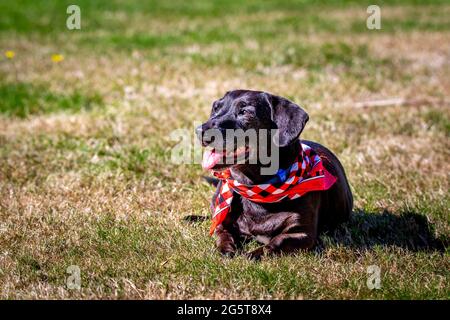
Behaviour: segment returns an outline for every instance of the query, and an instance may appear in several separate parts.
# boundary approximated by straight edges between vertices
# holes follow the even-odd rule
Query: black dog
[[[321,157],[324,168],[338,180],[328,190],[310,192],[296,199],[272,203],[255,203],[235,193],[231,205],[231,210],[222,223],[217,226],[216,230],[218,250],[223,254],[232,256],[244,241],[253,238],[264,245],[248,254],[250,258],[258,259],[265,254],[294,252],[299,249],[310,249],[314,247],[319,231],[331,229],[349,218],[353,205],[353,197],[343,167],[333,153],[319,144],[311,141],[302,141],[302,143],[308,145]],[[295,160],[300,151],[299,136],[309,118],[307,113],[301,108],[287,99],[264,92],[245,90],[237,90],[226,93],[224,97],[213,103],[210,119],[196,130],[203,146],[218,146],[206,133],[210,130],[241,129],[245,132],[250,129],[278,129],[279,141],[279,166],[283,169],[288,168]],[[261,184],[268,181],[273,177],[261,174],[262,163],[253,163],[227,164],[223,161],[210,162],[206,165],[213,171],[229,169],[234,180],[247,185]],[[213,209],[222,182],[220,181],[212,202]]]

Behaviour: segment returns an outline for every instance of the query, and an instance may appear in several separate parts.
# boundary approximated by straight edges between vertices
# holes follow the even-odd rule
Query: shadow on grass
[[[376,246],[398,247],[415,252],[421,251],[430,252],[436,251],[441,252],[445,252],[449,244],[449,237],[445,235],[437,237],[433,225],[428,221],[426,216],[413,212],[404,212],[399,215],[385,211],[381,213],[371,212],[366,212],[362,210],[355,210],[352,215],[350,221],[341,225],[333,231],[322,233],[319,238],[316,248],[317,253],[323,251],[326,247],[340,245],[357,250],[361,250],[370,249]],[[184,221],[190,223],[199,223],[210,219],[210,216],[188,215],[183,218]]]
[[[445,235],[437,237],[433,225],[428,221],[426,216],[415,212],[404,212],[399,215],[385,211],[381,213],[372,212],[368,212],[361,210],[355,210],[349,222],[343,224],[333,231],[322,234],[318,242],[317,250],[321,251],[330,245],[342,245],[354,249],[368,249],[378,246],[398,247],[415,252],[421,251],[430,252],[435,251],[444,252],[448,246],[449,242],[449,237]]]

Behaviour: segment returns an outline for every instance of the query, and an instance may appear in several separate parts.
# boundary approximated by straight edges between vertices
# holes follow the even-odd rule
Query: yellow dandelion
[[[13,59],[15,56],[15,52],[11,50],[6,50],[4,54],[6,58],[11,59]]]
[[[51,56],[51,60],[55,63],[58,63],[64,60],[64,56],[60,54],[54,54]]]

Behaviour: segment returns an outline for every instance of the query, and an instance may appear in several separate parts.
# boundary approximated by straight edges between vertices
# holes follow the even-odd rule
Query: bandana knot
[[[322,160],[318,154],[310,147],[301,143],[299,154],[294,163],[288,168],[279,170],[274,178],[264,184],[248,185],[239,183],[231,177],[231,173],[229,169],[219,172],[214,172],[215,176],[223,181],[215,201],[210,231],[210,235],[212,235],[217,226],[223,222],[230,210],[234,192],[255,203],[273,203],[285,200],[293,200],[298,198],[311,191],[320,191],[327,190],[336,182],[337,178],[330,174],[323,166]]]

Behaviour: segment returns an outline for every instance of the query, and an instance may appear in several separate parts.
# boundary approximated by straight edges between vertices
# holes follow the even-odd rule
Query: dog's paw
[[[218,250],[222,256],[230,258],[234,257],[236,250],[235,246],[229,243],[226,243],[228,244],[218,246]]]
[[[226,258],[230,258],[230,259],[234,257],[235,255],[235,251],[227,251],[225,252],[220,252],[223,257]]]
[[[266,254],[266,248],[263,246],[256,249],[245,254],[245,255],[248,259],[256,261],[260,261],[262,257]]]

